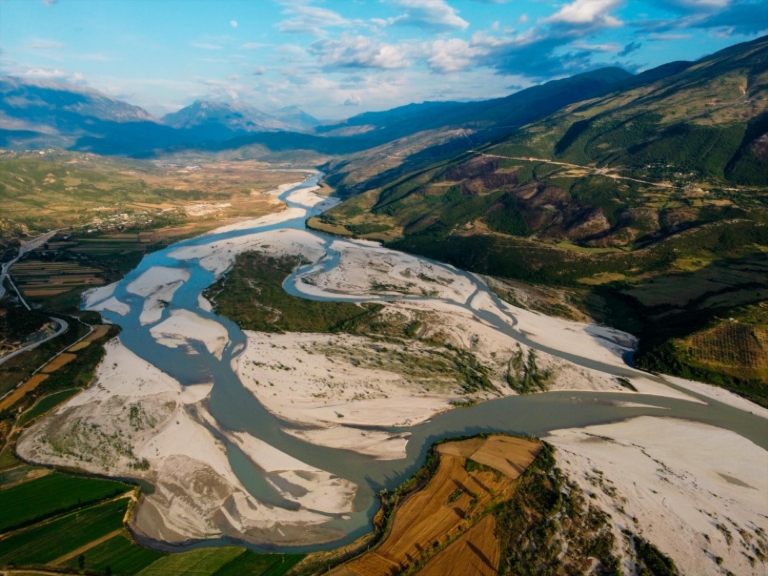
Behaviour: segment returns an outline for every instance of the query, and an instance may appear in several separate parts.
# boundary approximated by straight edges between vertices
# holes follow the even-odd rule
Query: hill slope
[[[382,112],[364,113],[337,124],[318,127],[316,131],[331,135],[344,135],[367,140],[378,146],[356,155],[331,162],[323,168],[329,173],[328,181],[344,193],[356,193],[377,187],[388,180],[475,146],[549,114],[568,104],[608,93],[621,83],[632,82],[632,74],[618,68],[604,68],[590,72],[528,88],[503,98],[468,103],[450,102],[427,102],[405,106]]]
[[[693,64],[675,62],[671,75],[638,85],[636,80],[607,95],[571,105],[504,138],[385,183],[336,207],[313,224],[334,231],[390,241],[394,247],[435,257],[478,272],[560,286],[592,316],[641,336],[639,365],[730,385],[753,399],[768,402],[767,379],[768,345],[763,334],[755,336],[758,364],[748,355],[722,353],[727,341],[695,336],[718,333],[722,324],[742,317],[747,324],[764,315],[759,303],[768,300],[768,189],[764,178],[768,177],[768,39],[763,38],[718,52]],[[707,342],[705,352],[695,352],[693,342]]]

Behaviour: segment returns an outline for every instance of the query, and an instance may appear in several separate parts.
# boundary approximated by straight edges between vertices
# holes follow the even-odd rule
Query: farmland
[[[121,528],[127,500],[119,499],[73,513],[53,521],[33,526],[12,534],[0,541],[0,565],[46,564],[96,539]]]
[[[386,495],[385,505],[389,510],[389,521],[384,529],[382,540],[376,548],[336,569],[333,573],[339,576],[372,576],[382,574],[414,573],[423,566],[429,570],[440,570],[450,562],[456,574],[466,574],[482,566],[480,573],[495,574],[498,563],[498,543],[493,534],[494,518],[487,513],[498,503],[509,499],[521,474],[536,458],[543,445],[539,441],[501,436],[492,436],[439,444],[432,454],[433,461],[425,469],[434,468],[433,475],[425,483],[407,484],[391,495]],[[471,553],[461,553],[467,546]],[[474,544],[483,540],[480,548]]]
[[[174,554],[169,554],[139,546],[124,526],[138,489],[120,482],[83,478],[23,465],[0,474],[0,507],[3,511],[1,530],[6,532],[0,540],[0,568],[9,567],[44,569],[88,570],[92,573],[120,576],[179,576],[184,575],[207,576],[238,576],[242,574],[281,576],[305,557],[299,554],[268,555],[256,553],[241,547],[202,548]]]
[[[3,516],[0,520],[0,533],[15,527],[21,527],[63,512],[114,496],[128,491],[128,486],[118,482],[103,480],[85,480],[64,474],[54,473],[0,492],[0,507],[3,511]]]

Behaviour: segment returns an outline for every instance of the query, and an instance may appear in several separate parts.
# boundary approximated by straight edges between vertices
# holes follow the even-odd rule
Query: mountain
[[[720,383],[752,399],[768,404],[768,372],[759,366],[768,366],[768,335],[761,333],[742,338],[746,352],[730,353],[732,324],[741,317],[743,326],[755,324],[768,304],[768,59],[768,36],[723,50],[693,63],[675,63],[616,83],[609,93],[569,104],[498,139],[422,168],[376,180],[377,187],[345,201],[310,224],[325,230],[383,240],[395,248],[436,258],[475,272],[562,287],[594,317],[641,337],[637,363],[647,368]]]
[[[303,131],[308,131],[313,129],[320,125],[321,121],[306,113],[297,106],[294,105],[281,108],[275,111],[271,112],[271,116],[277,119],[296,130]]]
[[[264,112],[241,100],[233,103],[198,101],[174,113],[165,115],[162,120],[165,124],[174,128],[194,131],[202,140],[211,139],[219,140],[254,132],[309,132],[320,122],[296,106],[284,107],[270,114]]]
[[[378,143],[379,147],[357,155],[329,163],[323,169],[329,173],[328,181],[343,194],[356,193],[377,187],[387,180],[483,143],[547,115],[570,103],[604,95],[620,84],[632,81],[633,75],[619,68],[609,67],[550,82],[519,91],[507,97],[477,102],[428,102],[401,107],[383,112],[364,113],[340,123],[319,127],[318,131],[327,134],[345,134]]]
[[[179,147],[191,148],[213,141],[225,141],[247,134],[270,132],[295,133],[295,147],[307,146],[302,133],[310,132],[318,121],[295,106],[284,108],[271,115],[242,102],[231,104],[199,101],[159,120],[143,109],[89,88],[58,82],[32,80],[0,75],[0,146],[20,149],[53,147],[90,151],[103,154],[145,154],[151,150]],[[280,141],[283,148],[288,137]],[[362,149],[358,143],[354,149]]]
[[[145,110],[89,88],[54,82],[24,79],[8,76],[0,76],[0,140],[5,147],[15,142],[35,141],[47,146],[69,147],[75,144],[78,138],[101,133],[113,126],[118,126],[117,131],[129,125],[142,125],[151,131],[159,128],[160,122]]]

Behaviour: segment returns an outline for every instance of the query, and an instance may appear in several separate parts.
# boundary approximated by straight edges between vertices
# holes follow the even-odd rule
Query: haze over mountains
[[[443,147],[442,154],[451,154],[471,142],[484,141],[535,120],[573,102],[602,95],[623,85],[665,75],[679,68],[679,64],[665,66],[636,76],[619,68],[609,67],[532,87],[500,99],[466,102],[427,102],[409,105],[385,111],[364,113],[342,121],[323,123],[294,105],[267,113],[241,100],[233,103],[200,101],[158,119],[142,109],[89,88],[57,82],[30,80],[8,76],[0,77],[0,145],[11,148],[60,147],[109,154],[146,154],[150,151],[171,147],[233,148],[256,144],[272,149],[312,150],[324,154],[345,153],[366,150],[418,134],[418,141],[401,142],[412,155],[428,147]],[[461,145],[467,133],[475,134]],[[456,128],[470,132],[457,135]],[[291,134],[279,137],[275,133]]]

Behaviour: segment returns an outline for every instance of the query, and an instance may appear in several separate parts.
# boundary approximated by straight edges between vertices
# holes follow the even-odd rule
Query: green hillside
[[[733,311],[768,300],[768,135],[768,38],[763,38],[716,53],[664,78],[629,85],[606,96],[572,104],[497,141],[405,175],[346,201],[310,225],[389,242],[392,247],[441,259],[489,275],[563,287],[593,317],[641,336],[638,365],[726,385],[766,404],[765,371],[751,369],[743,354],[727,360],[715,350],[711,354],[718,362],[695,361],[682,344],[701,331],[712,331],[735,316]],[[757,355],[768,358],[768,344],[757,338]],[[727,345],[710,338],[712,348]]]

